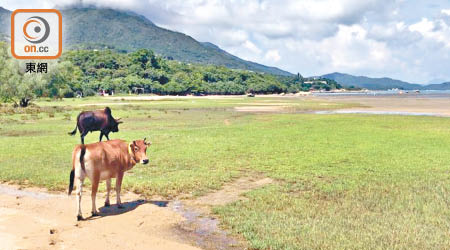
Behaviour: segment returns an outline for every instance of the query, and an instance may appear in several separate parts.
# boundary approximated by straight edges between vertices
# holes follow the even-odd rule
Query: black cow
[[[77,127],[81,135],[81,143],[84,144],[84,138],[88,132],[96,131],[100,131],[100,137],[99,141],[101,141],[104,134],[109,141],[108,133],[113,132],[119,132],[118,125],[121,123],[120,118],[116,120],[111,116],[111,108],[107,107],[103,110],[89,111],[84,111],[79,114],[77,118],[77,124],[75,128],[72,132],[69,132],[69,135],[76,135]]]

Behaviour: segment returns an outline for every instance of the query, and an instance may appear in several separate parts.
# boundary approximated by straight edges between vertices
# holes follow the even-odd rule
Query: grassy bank
[[[46,187],[53,190],[64,190],[68,184],[68,177],[71,166],[71,152],[75,144],[79,143],[79,135],[72,137],[66,134],[75,127],[75,118],[80,110],[109,105],[115,117],[121,117],[125,122],[120,127],[120,132],[110,137],[128,140],[149,137],[154,142],[149,151],[150,165],[138,165],[125,177],[124,188],[148,195],[172,196],[189,193],[200,195],[211,189],[218,189],[225,183],[244,175],[262,174],[275,179],[275,183],[245,194],[248,199],[214,209],[226,228],[243,235],[254,249],[367,248],[444,248],[450,245],[450,213],[448,208],[450,200],[450,118],[353,115],[315,115],[305,111],[341,108],[352,105],[319,102],[308,99],[247,98],[237,97],[217,100],[199,99],[172,99],[153,101],[134,101],[93,98],[84,100],[68,99],[58,102],[42,100],[36,103],[41,107],[18,112],[2,107],[0,118],[0,180]],[[237,112],[233,107],[275,105],[285,107],[282,114]],[[97,142],[99,133],[86,136],[86,142]]]

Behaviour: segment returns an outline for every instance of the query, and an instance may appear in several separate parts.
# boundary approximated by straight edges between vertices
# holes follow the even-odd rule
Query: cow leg
[[[91,197],[92,201],[92,216],[97,216],[99,215],[96,208],[96,194],[98,190],[99,181],[100,177],[99,174],[94,172],[93,174],[92,183]]]
[[[86,131],[82,133],[81,136],[81,141],[83,145],[84,143],[84,137],[87,135],[88,131],[87,133]]]
[[[110,141],[109,136],[109,132],[106,132],[105,135],[108,141],[109,139]]]
[[[105,203],[105,207],[109,207],[110,205],[110,199],[111,183],[111,179],[107,179],[106,182],[107,191]]]
[[[99,142],[101,142],[102,141],[103,133],[101,130],[100,135]]]
[[[83,220],[81,209],[81,198],[83,185],[84,181],[84,177],[80,176],[77,176],[76,179],[76,190],[77,206],[78,204],[77,211],[77,219],[78,221]]]
[[[124,173],[123,172],[119,172],[116,179],[116,184],[115,189],[116,187],[117,204],[118,208],[123,208],[123,206],[121,204],[120,194],[122,181]]]

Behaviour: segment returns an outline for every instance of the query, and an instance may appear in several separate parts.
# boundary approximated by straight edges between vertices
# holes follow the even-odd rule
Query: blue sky
[[[280,0],[276,1],[252,0],[168,0],[164,1],[146,0],[83,0],[83,3],[129,10],[142,14],[159,26],[185,33],[200,41],[209,41],[233,54],[245,59],[287,70],[294,73],[299,72],[306,76],[338,72],[376,77],[386,76],[412,82],[421,83],[450,81],[450,0],[425,1],[391,0]],[[10,10],[18,8],[50,8],[81,2],[72,0],[44,0],[40,1],[10,0],[0,0],[0,5]]]

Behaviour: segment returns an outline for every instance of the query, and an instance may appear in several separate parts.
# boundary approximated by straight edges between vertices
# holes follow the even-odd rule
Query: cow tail
[[[81,113],[77,116],[77,121],[75,122],[77,122],[74,130],[73,131],[68,133],[70,135],[74,136],[76,134],[78,126],[79,117]]]
[[[70,135],[74,136],[76,134],[77,128],[79,126],[76,125],[75,129],[71,132],[67,133]]]
[[[81,167],[84,172],[86,171],[85,169],[85,165],[84,158],[86,151],[86,147],[83,143],[82,145],[79,146],[81,146],[80,159],[80,163]]]
[[[73,190],[74,185],[75,171],[75,162],[74,160],[72,171],[71,169],[69,180],[69,188],[68,195],[70,195]],[[84,158],[86,151],[86,147],[83,143],[81,146],[80,144],[80,157],[79,159],[82,170],[85,172],[85,165]]]
[[[74,183],[75,171],[73,168],[70,173],[70,181],[68,195],[71,195],[71,193],[73,190]]]

